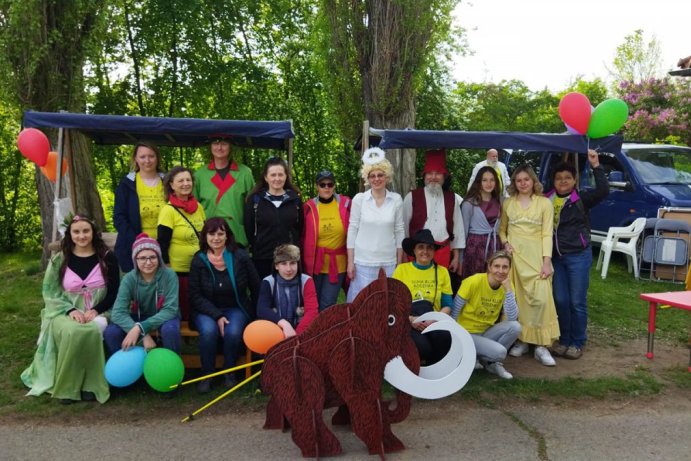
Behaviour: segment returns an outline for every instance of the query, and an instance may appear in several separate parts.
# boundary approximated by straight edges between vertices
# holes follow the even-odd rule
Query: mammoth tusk
[[[421,320],[438,320],[425,329],[423,333],[441,330],[449,331],[452,338],[452,344],[449,353],[452,357],[441,359],[442,366],[435,366],[425,367],[425,376],[417,376],[407,368],[400,356],[393,358],[386,366],[384,372],[384,379],[399,390],[419,398],[432,399],[443,398],[460,390],[468,381],[474,369],[476,355],[473,341],[469,333],[444,313],[427,313],[420,317]]]

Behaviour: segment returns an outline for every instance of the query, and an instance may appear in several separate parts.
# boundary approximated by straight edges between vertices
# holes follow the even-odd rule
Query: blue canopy
[[[623,139],[619,136],[609,136],[604,138],[588,140],[585,136],[568,134],[556,134],[486,131],[487,132],[415,130],[414,129],[402,130],[370,128],[370,135],[380,138],[378,146],[383,149],[414,148],[482,148],[515,149],[538,151],[578,152],[585,153],[588,148],[594,148],[609,152],[620,150]],[[372,141],[373,146],[378,143]]]
[[[294,138],[291,121],[210,120],[206,119],[128,116],[43,112],[28,111],[24,113],[23,126],[27,128],[55,128],[76,129],[88,136],[98,144],[109,144],[113,145],[132,144],[142,140],[153,142],[159,145],[172,146],[197,147],[205,144],[209,135],[223,134],[232,136],[231,143],[240,147],[282,149],[288,149],[288,140]]]

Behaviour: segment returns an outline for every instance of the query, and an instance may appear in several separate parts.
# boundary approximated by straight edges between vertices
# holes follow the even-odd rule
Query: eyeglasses
[[[372,174],[368,175],[368,179],[381,179],[386,177],[386,175],[382,173],[378,173],[376,174]]]
[[[321,188],[332,188],[336,185],[333,183],[320,183],[319,186]]]
[[[158,257],[156,256],[143,256],[139,257],[136,257],[136,261],[140,263],[150,263],[158,260]]]

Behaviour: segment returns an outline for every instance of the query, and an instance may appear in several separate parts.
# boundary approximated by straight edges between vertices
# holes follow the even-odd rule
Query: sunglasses
[[[321,188],[332,188],[336,185],[333,183],[319,183],[319,185],[317,185]]]
[[[386,175],[382,173],[377,173],[379,174],[372,174],[368,175],[368,179],[380,179],[386,177]]]

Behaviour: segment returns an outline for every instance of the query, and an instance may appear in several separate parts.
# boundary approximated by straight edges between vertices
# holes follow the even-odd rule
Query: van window
[[[630,149],[627,153],[635,169],[643,182],[647,184],[691,184],[691,152],[678,150],[656,149]]]

